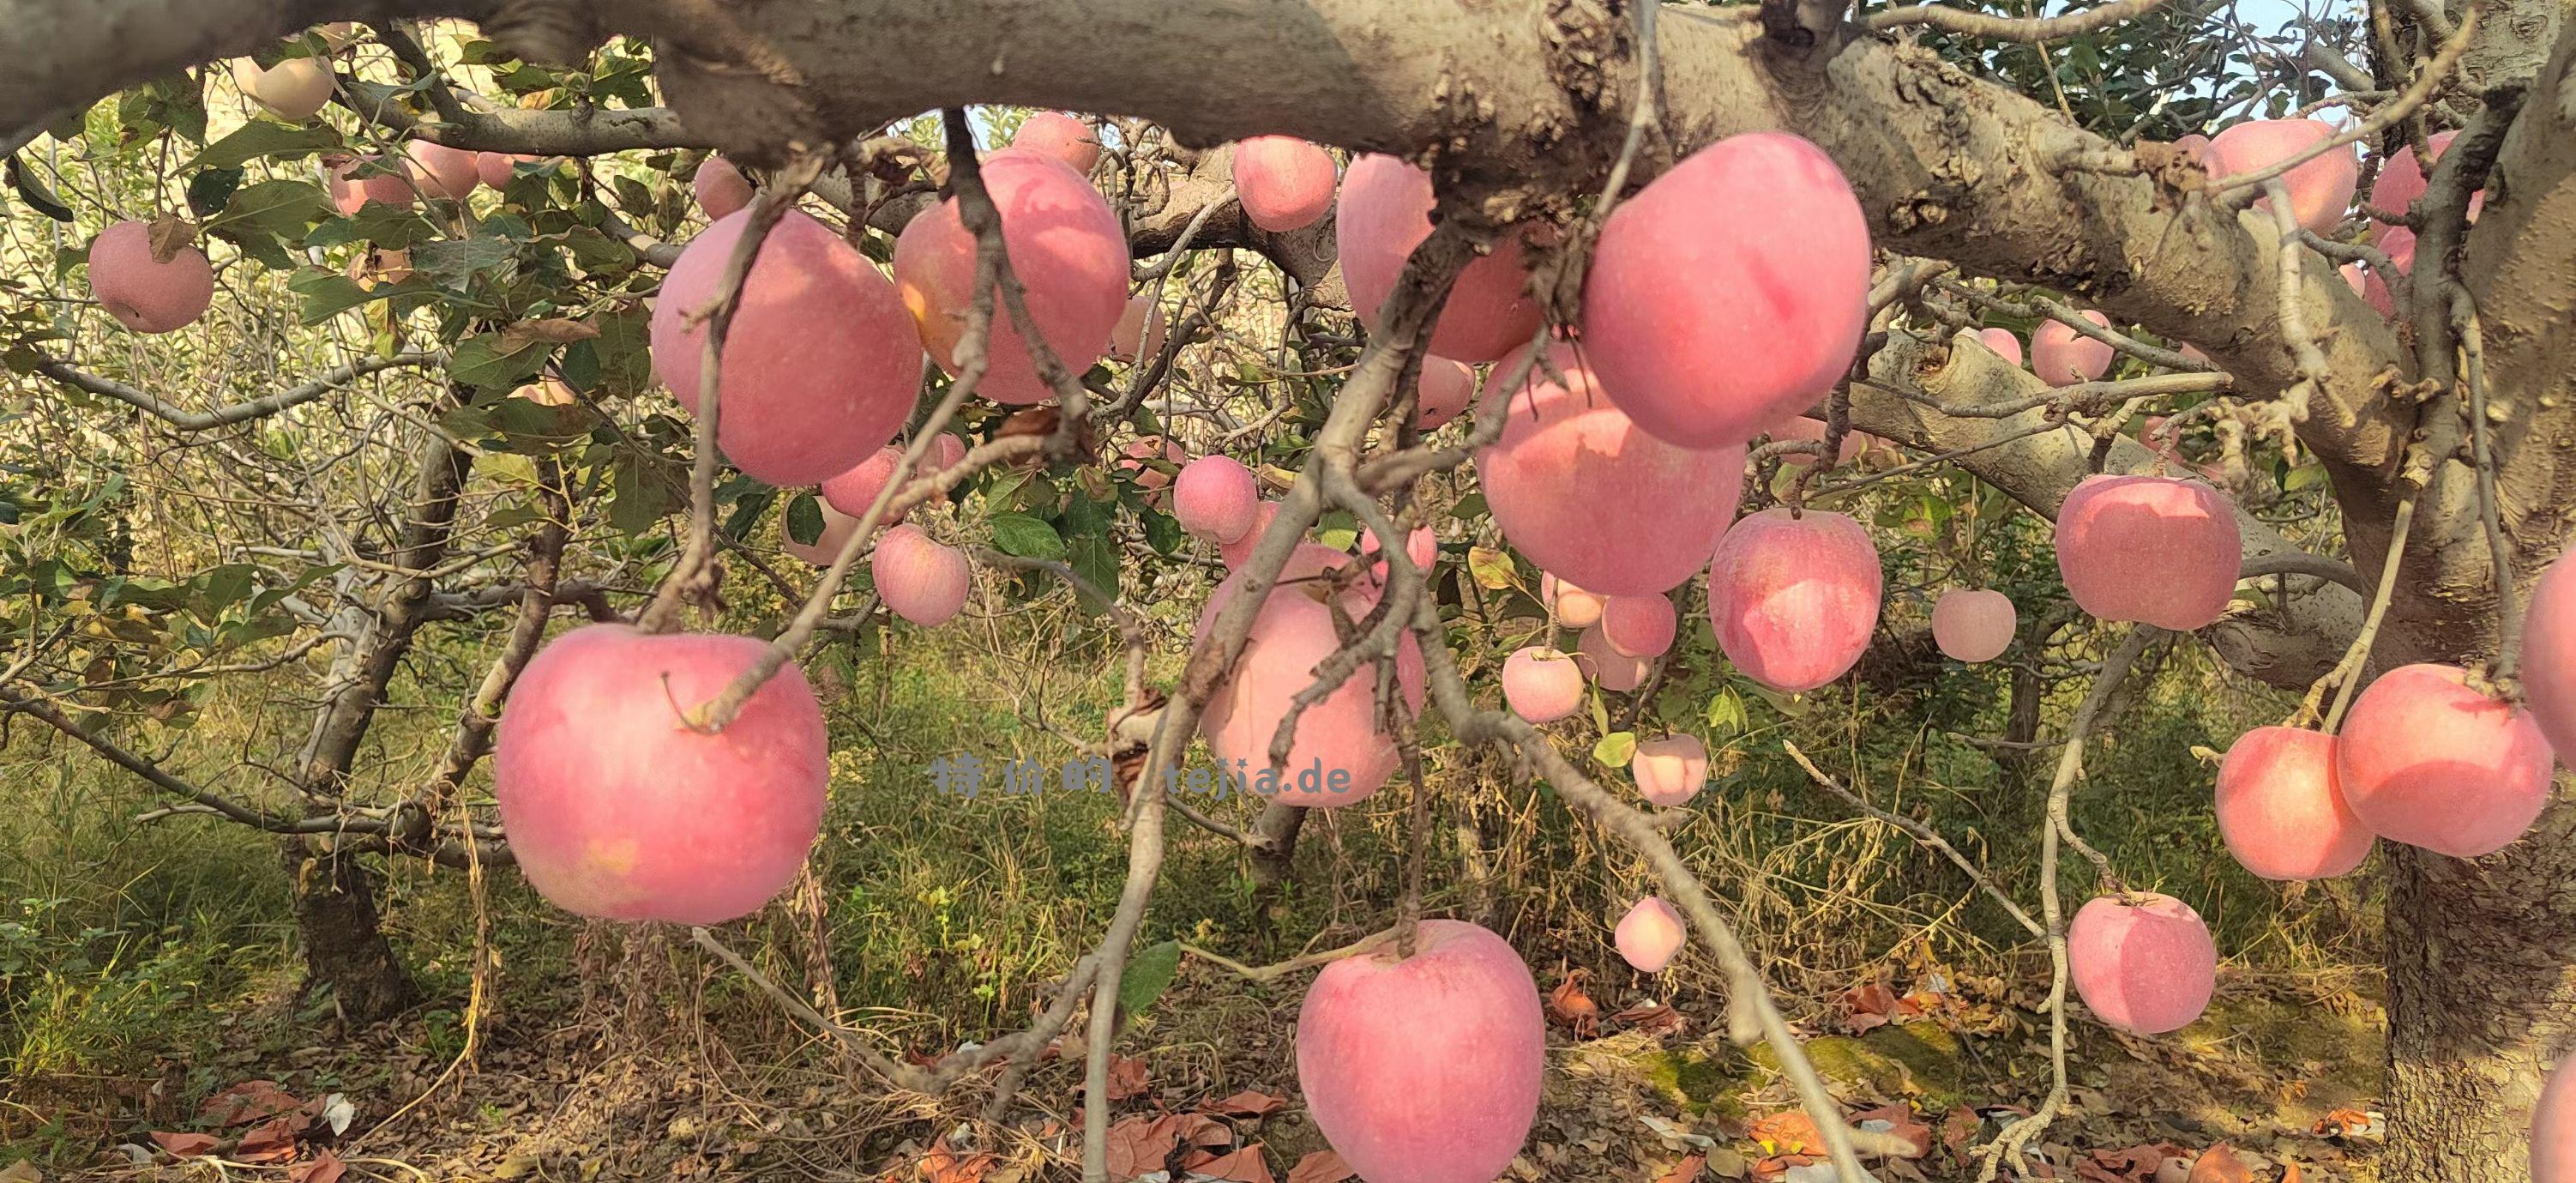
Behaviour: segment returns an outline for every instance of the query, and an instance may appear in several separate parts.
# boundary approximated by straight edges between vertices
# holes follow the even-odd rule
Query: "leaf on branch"
[[[1006,554],[1018,557],[1051,560],[1062,558],[1066,552],[1065,544],[1052,525],[1046,521],[1026,514],[1002,513],[991,516],[990,523],[996,547]]]
[[[146,239],[155,262],[166,264],[181,250],[193,245],[197,238],[197,227],[187,219],[174,213],[161,215],[149,224]]]
[[[244,170],[236,167],[204,169],[191,178],[185,195],[190,211],[200,217],[209,217],[223,210],[234,192],[238,189],[245,176]]]
[[[1470,574],[1478,586],[1487,590],[1499,591],[1508,589],[1514,585],[1517,575],[1511,557],[1501,550],[1471,545],[1467,562]]]
[[[74,220],[74,212],[58,198],[25,166],[17,156],[13,155],[6,162],[5,170],[9,183],[29,205],[50,219],[67,223]]]
[[[251,120],[233,132],[215,141],[181,167],[182,171],[204,168],[231,168],[262,158],[289,160],[343,147],[344,142],[337,130],[325,122],[292,125],[263,120]]]
[[[1181,957],[1179,942],[1167,940],[1139,951],[1130,960],[1120,982],[1119,1000],[1121,1009],[1132,1017],[1149,1009],[1174,980]]]
[[[544,318],[514,322],[501,332],[501,347],[511,351],[532,343],[564,344],[597,338],[602,334],[600,328],[586,321],[564,318]]]
[[[1627,731],[1617,731],[1605,735],[1593,746],[1592,755],[1595,760],[1609,768],[1625,768],[1636,754],[1637,742],[1635,733]]]
[[[791,500],[784,518],[784,526],[788,538],[799,545],[814,546],[821,537],[826,524],[818,498],[812,491],[804,491]]]

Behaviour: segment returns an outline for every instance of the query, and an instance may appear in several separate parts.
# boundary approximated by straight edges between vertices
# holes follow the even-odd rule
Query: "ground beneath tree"
[[[512,1008],[476,1025],[472,1063],[422,1050],[463,1038],[447,1010],[353,1031],[296,1017],[282,998],[230,1016],[215,1096],[153,1101],[152,1081],[91,1088],[39,1081],[24,1103],[60,1106],[98,1134],[99,1164],[69,1177],[110,1179],[395,1180],[811,1179],[991,1183],[1079,1177],[1080,1048],[1052,1057],[1030,1078],[1011,1128],[995,1141],[954,1143],[987,1094],[963,1087],[944,1102],[894,1095],[778,1015],[712,981],[662,982],[642,1004],[572,987],[514,995]],[[2029,1146],[2030,1175],[2108,1183],[2374,1179],[2381,1016],[2365,994],[2308,980],[2230,978],[2203,1021],[2173,1036],[2138,1040],[2078,1022],[2069,1109]],[[1527,1180],[1829,1179],[1813,1135],[1767,1049],[1731,1046],[1714,999],[1665,1004],[1642,976],[1601,984],[1578,972],[1572,981],[1542,972],[1552,1025],[1546,1094],[1536,1129],[1510,1177]],[[1256,986],[1193,966],[1124,1037],[1112,1071],[1112,1166],[1118,1177],[1328,1183],[1346,1177],[1299,1104],[1291,1048],[1300,982]],[[2043,1100],[2048,1088],[2046,1035],[2037,1012],[2041,974],[1860,983],[1804,1026],[1807,1051],[1859,1123],[1917,1151],[1870,1160],[1883,1180],[1975,1178],[1968,1152]],[[202,1063],[159,1083],[209,1078]]]

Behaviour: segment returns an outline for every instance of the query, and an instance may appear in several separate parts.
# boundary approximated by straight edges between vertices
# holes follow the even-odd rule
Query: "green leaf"
[[[1709,727],[1714,731],[1741,733],[1749,727],[1749,717],[1744,702],[1732,687],[1723,688],[1710,700],[1706,716]]]
[[[1636,751],[1637,741],[1633,732],[1621,731],[1604,735],[1592,748],[1592,756],[1598,762],[1611,768],[1624,768],[1629,764]]]
[[[990,522],[996,547],[1005,553],[1019,557],[1054,560],[1066,555],[1066,546],[1054,527],[1046,521],[1029,515],[1016,513],[1000,513],[992,516]]]
[[[725,536],[738,540],[745,538],[775,500],[778,490],[763,487],[740,498],[723,524],[722,531]]]
[[[1185,544],[1187,536],[1175,519],[1164,513],[1148,513],[1143,515],[1142,526],[1148,544],[1159,554],[1167,557],[1174,554]]]
[[[326,221],[305,237],[305,245],[318,247],[367,242],[384,249],[406,249],[416,243],[435,238],[438,228],[410,208],[397,207],[378,202],[367,202],[356,213]]]
[[[614,467],[612,481],[612,500],[609,516],[611,526],[632,538],[651,531],[680,504],[680,499],[670,480],[659,469],[662,457],[642,457],[630,452],[621,454]]]
[[[812,546],[820,539],[826,525],[819,500],[813,492],[800,492],[789,504],[784,519],[784,525],[788,538],[801,545]]]
[[[321,189],[312,183],[292,180],[261,181],[230,193],[223,210],[206,224],[211,233],[256,233],[303,238],[313,225],[334,218],[334,209]]]
[[[1518,575],[1510,556],[1501,550],[1470,546],[1468,564],[1470,574],[1477,585],[1489,590],[1504,590],[1513,586]]]
[[[540,372],[553,348],[548,343],[532,341],[511,352],[502,352],[501,334],[488,333],[469,337],[459,342],[452,351],[449,371],[452,378],[476,387],[491,389],[513,388]]]
[[[331,272],[308,271],[299,273],[289,279],[288,288],[303,298],[300,313],[301,323],[308,326],[322,323],[341,313],[369,302],[385,292],[382,288],[371,291],[343,275]]]
[[[505,239],[481,237],[458,240],[453,239],[422,242],[410,252],[414,272],[448,283],[461,283],[472,276],[498,267],[510,261],[516,253],[516,244]]]
[[[1120,562],[1115,544],[1104,536],[1085,534],[1073,539],[1070,546],[1070,566],[1093,588],[1097,588],[1107,599],[1093,595],[1077,586],[1078,599],[1086,611],[1095,614],[1106,611],[1110,601],[1120,594]]]
[[[1472,520],[1489,515],[1486,497],[1480,492],[1467,495],[1459,500],[1450,510],[1451,516],[1463,520]]]
[[[1178,941],[1168,940],[1140,950],[1130,958],[1121,977],[1119,992],[1119,1007],[1132,1017],[1146,1010],[1165,992],[1176,976],[1181,954]]]
[[[69,223],[74,219],[74,212],[50,191],[14,154],[7,161],[5,169],[9,183],[29,205],[52,220]]]
[[[337,130],[322,121],[298,126],[262,119],[254,119],[212,144],[183,166],[183,170],[206,168],[232,168],[260,158],[297,159],[317,152],[341,147],[343,142]]]
[[[2285,493],[2295,493],[2324,483],[2326,475],[2322,465],[2311,464],[2292,468],[2285,476],[2282,482],[2282,488]]]
[[[222,210],[244,178],[244,171],[238,167],[205,169],[190,179],[186,196],[190,210],[199,217],[203,218]]]

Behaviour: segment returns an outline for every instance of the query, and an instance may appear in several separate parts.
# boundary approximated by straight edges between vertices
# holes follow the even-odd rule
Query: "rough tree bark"
[[[441,14],[483,18],[486,31],[533,56],[575,54],[613,31],[654,37],[664,86],[692,138],[758,163],[791,141],[833,142],[932,106],[997,101],[1148,117],[1194,146],[1265,132],[1421,157],[1491,220],[1557,212],[1599,180],[1621,140],[1634,82],[1625,5],[1617,0],[1244,0],[742,0],[722,5],[660,0],[0,0],[0,133],[14,133],[72,101],[255,45],[315,20]],[[1807,135],[1842,163],[1883,246],[1953,262],[1972,275],[2047,283],[2164,335],[2195,342],[2238,378],[2237,397],[2265,397],[2296,385],[2299,362],[2283,340],[2277,242],[2266,220],[2217,208],[2175,178],[2068,171],[2065,160],[2113,148],[2025,97],[1968,76],[1911,43],[1871,39],[1794,48],[1769,41],[1752,9],[1674,8],[1662,20],[1663,142],[1682,152],[1735,132],[1781,128]],[[2491,1183],[2523,1177],[2519,1144],[2541,1065],[2569,1048],[2576,1005],[2576,814],[2561,799],[2527,842],[2475,864],[2400,852],[2390,861],[2391,1179]],[[2576,320],[2576,102],[2563,0],[2509,0],[2476,64],[2471,109],[2519,108],[2456,270],[2484,323],[2502,514],[2521,585],[2562,546],[2576,492],[2576,403],[2568,361]],[[2295,293],[2327,363],[2299,436],[2329,467],[2356,568],[2377,570],[2401,455],[2418,414],[2459,415],[2448,392],[2426,405],[2405,391],[2418,372],[2412,349],[2313,259]],[[2500,604],[2463,463],[2444,456],[2417,528],[2377,663],[2475,660],[2493,649]],[[2283,680],[2331,655],[2351,605],[2328,589],[2293,599],[2285,627],[2207,634],[2233,664]],[[537,139],[555,131],[594,145],[652,134],[640,116],[576,124],[540,113],[499,121],[468,147],[562,151]],[[2072,476],[1987,463],[1979,472],[2045,513]],[[1912,413],[1861,401],[1863,428]],[[1930,383],[1959,368],[1922,355]]]

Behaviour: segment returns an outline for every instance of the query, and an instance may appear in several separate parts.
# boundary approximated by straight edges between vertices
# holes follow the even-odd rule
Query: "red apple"
[[[2337,136],[2336,127],[2316,119],[2249,120],[2223,129],[2200,155],[2203,167],[2212,178],[2223,178],[2267,168]],[[2331,233],[2351,209],[2358,179],[2359,158],[2357,146],[2347,145],[2327,151],[2289,170],[2280,179],[2289,192],[2293,216],[2304,229],[2322,235]],[[2270,210],[2269,197],[2256,201],[2257,209]]]
[[[1123,229],[1101,195],[1078,173],[1056,157],[1022,148],[998,151],[981,159],[982,178],[1001,217],[1003,238],[1015,274],[1025,288],[1027,307],[1043,338],[1069,371],[1077,376],[1105,354],[1113,330],[1128,304],[1129,252]],[[893,257],[894,275],[918,327],[920,343],[943,369],[954,375],[961,364],[955,353],[974,297],[977,244],[962,224],[957,199],[951,198],[913,218],[899,235]],[[1004,404],[1029,405],[1055,398],[1055,391],[1040,380],[1024,339],[997,302],[988,343],[988,368],[976,392]]]
[[[407,145],[406,154],[412,163],[414,177],[425,195],[456,201],[465,200],[480,183],[479,164],[476,153],[425,140],[416,140]]]
[[[2168,477],[2095,474],[2082,481],[2061,504],[2056,527],[2057,560],[2066,587],[2080,609],[2103,620],[2141,622],[2176,631],[2192,631],[2217,621],[2231,600],[2243,563],[2241,533],[2228,497],[2203,482]]]
[[[1581,708],[1584,695],[1584,675],[1572,657],[1542,645],[1520,648],[1506,659],[1500,678],[1507,705],[1524,721],[1541,725],[1569,717]]]
[[[1604,640],[1618,652],[1637,658],[1649,659],[1660,656],[1670,649],[1676,637],[1678,618],[1672,601],[1665,595],[1611,597],[1605,604],[1600,622]]]
[[[1146,361],[1159,356],[1165,344],[1166,318],[1163,309],[1156,303],[1152,291],[1146,290],[1132,296],[1112,329],[1111,340],[1106,357],[1131,364]]]
[[[1472,400],[1476,382],[1473,370],[1466,364],[1435,356],[1426,356],[1422,365],[1415,410],[1415,424],[1423,433],[1435,430],[1466,410]]]
[[[126,220],[107,227],[92,243],[88,255],[88,277],[92,294],[109,313],[130,330],[150,334],[168,333],[196,322],[210,307],[214,281],[212,267],[203,252],[192,245],[179,247],[165,260],[154,257],[149,224],[139,220]]]
[[[2530,715],[2562,760],[2576,766],[2576,560],[2567,553],[2555,560],[2534,585],[2526,611],[2519,670]]]
[[[1079,120],[1060,112],[1042,111],[1030,115],[1014,134],[1010,147],[1036,152],[1061,162],[1086,178],[1097,164],[1102,154],[1101,145],[1093,129]]]
[[[624,624],[592,624],[557,637],[530,660],[507,701],[496,729],[494,792],[513,856],[533,888],[555,905],[589,917],[710,925],[753,913],[796,877],[819,831],[828,774],[828,746],[822,711],[802,671],[790,663],[767,681],[720,734],[700,734],[686,725],[680,712],[711,700],[758,660],[768,646],[750,637],[704,634],[649,635]]]
[[[1860,525],[1846,515],[1812,510],[1795,517],[1786,507],[1751,514],[1729,530],[1717,548],[1710,568],[1709,609],[1722,652],[1745,674],[1777,691],[1798,692],[1821,686],[1848,671],[1866,649],[1877,622],[1884,583],[1877,551]]]
[[[2336,776],[2336,738],[2320,732],[2271,725],[2246,732],[2226,753],[2216,783],[2215,813],[2221,836],[2233,856],[2251,873],[2270,880],[2309,880],[2343,875],[2362,865],[2374,844],[2374,836],[2346,803]]]
[[[2017,630],[2017,611],[2011,600],[2001,592],[1989,590],[1954,589],[1944,592],[1935,604],[1930,621],[1936,644],[1944,654],[1962,662],[1978,663],[1993,659],[2009,647]]]
[[[2468,686],[2464,670],[2436,664],[2413,664],[2390,671],[2366,688],[2353,703],[2335,747],[2335,772],[2346,801],[2360,821],[2378,836],[2461,858],[2475,858],[2504,848],[2528,830],[2550,799],[2553,753],[2531,716]]]
[[[1255,779],[1269,774],[1271,743],[1295,696],[1316,682],[1314,668],[1341,648],[1331,605],[1330,574],[1352,561],[1350,556],[1308,543],[1296,551],[1264,601],[1240,658],[1206,705],[1200,727],[1221,768]],[[1392,735],[1381,726],[1376,698],[1377,676],[1372,661],[1299,717],[1286,765],[1273,783],[1274,799],[1293,805],[1336,808],[1363,800],[1380,790],[1397,766],[1398,752]],[[1399,646],[1395,672],[1405,710],[1418,713],[1424,693],[1424,669],[1417,643],[1408,631]],[[1200,616],[1197,636],[1202,643],[1212,637],[1215,621],[1244,581],[1240,571],[1219,584]],[[1354,622],[1368,616],[1378,592],[1363,580],[1339,592],[1340,609]]]
[[[719,444],[726,458],[748,476],[781,487],[814,485],[847,472],[893,438],[912,411],[921,385],[921,356],[900,297],[875,266],[832,231],[805,214],[789,210],[771,231],[748,275],[723,354],[720,393]],[[649,334],[654,369],[684,407],[697,410],[707,328],[698,314],[718,296],[728,261],[751,216],[746,209],[719,220],[690,242],[666,277],[653,309]]]
[[[1241,568],[1248,559],[1262,536],[1269,528],[1279,509],[1279,502],[1265,500],[1258,504],[1253,525],[1235,540],[1220,545],[1220,559],[1230,571]]]
[[[1660,809],[1686,804],[1705,787],[1708,772],[1706,748],[1698,737],[1684,732],[1666,737],[1638,742],[1630,762],[1630,770],[1644,800]]]
[[[1598,684],[1605,690],[1623,693],[1635,691],[1642,684],[1652,665],[1652,659],[1636,657],[1618,652],[1605,638],[1600,624],[1596,623],[1582,631],[1578,639],[1578,649]]]
[[[1638,901],[1619,921],[1614,931],[1614,942],[1623,959],[1640,972],[1652,974],[1663,970],[1685,944],[1684,922],[1673,908],[1658,897],[1648,896]]]
[[[1437,203],[1429,174],[1394,156],[1371,154],[1354,159],[1343,182],[1336,219],[1338,253],[1351,305],[1371,332],[1378,327],[1378,310],[1393,292],[1407,256],[1431,234],[1430,216]],[[1430,352],[1469,363],[1490,362],[1534,338],[1541,320],[1539,306],[1528,293],[1521,235],[1511,232],[1498,241],[1492,254],[1470,262],[1458,276],[1433,332]]]
[[[905,524],[891,527],[879,537],[871,557],[871,573],[877,594],[895,614],[916,625],[935,628],[958,615],[971,591],[971,572],[964,552],[936,542],[916,526]]]
[[[2185,903],[2157,892],[2099,896],[2079,909],[2067,933],[2070,978],[2085,1003],[2105,1024],[2141,1035],[2161,1034],[2185,1027],[2202,1015],[2214,991],[2217,958],[2213,938],[2199,915]]]
[[[738,167],[721,155],[711,153],[702,161],[692,179],[692,192],[706,216],[712,221],[720,220],[748,206],[755,194],[754,186]]]
[[[1693,153],[1619,206],[1599,235],[1582,297],[1582,342],[1600,386],[1641,431],[1680,447],[1703,449],[1741,444],[1828,394],[1851,366],[1866,319],[1872,252],[1866,219],[1842,172],[1820,148],[1795,134],[1758,132],[1733,136]]]
[[[1230,165],[1233,181],[1246,219],[1262,230],[1280,234],[1315,224],[1332,207],[1337,179],[1333,157],[1318,146],[1291,136],[1261,136],[1243,140],[1232,147]]]
[[[1558,343],[1549,356],[1571,389],[1532,367],[1527,388],[1513,392],[1501,440],[1477,454],[1478,471],[1492,516],[1507,540],[1540,567],[1593,592],[1611,595],[1658,595],[1688,580],[1706,561],[1734,515],[1741,491],[1745,452],[1740,444],[1705,452],[1676,447],[1639,430],[1599,390],[1576,348]]]
[[[1229,456],[1211,455],[1192,460],[1181,469],[1173,486],[1173,514],[1187,532],[1222,544],[1235,541],[1251,530],[1257,517],[1260,500],[1257,480],[1250,470]]]
[[[1332,962],[1317,977],[1301,1007],[1295,1041],[1299,1085],[1315,1124],[1335,1152],[1361,1179],[1387,1183],[1492,1183],[1520,1152],[1535,1118],[1546,1063],[1545,1022],[1534,980],[1525,963],[1498,935],[1465,921],[1430,919],[1420,922],[1415,956],[1398,960],[1393,947]]]
[[[2100,379],[2107,371],[2114,357],[2114,350],[2110,345],[2079,334],[2065,322],[2052,319],[2042,323],[2033,334],[2030,353],[2033,371],[2052,386],[2069,386]],[[2084,311],[2084,318],[2099,327],[2110,328],[2109,321],[2100,312]]]

